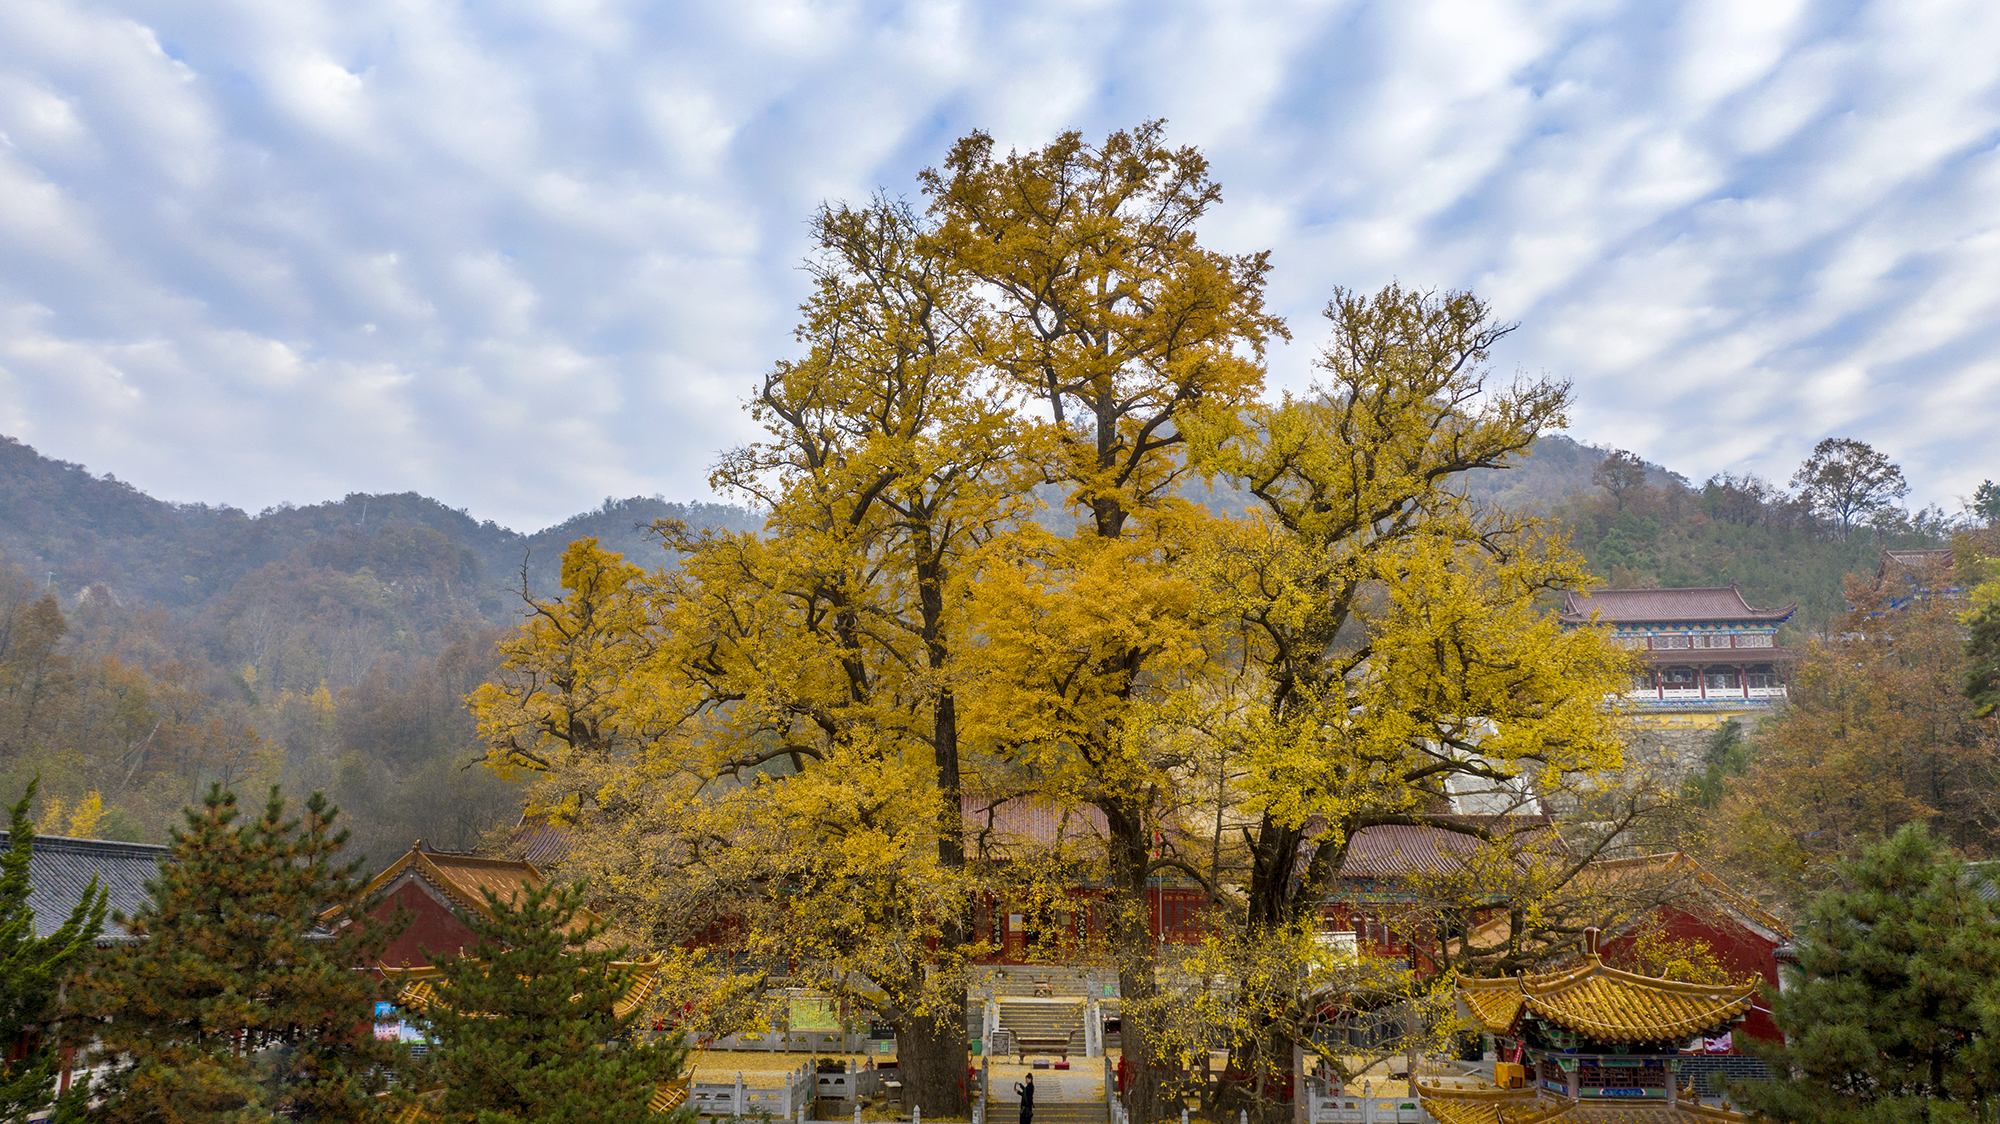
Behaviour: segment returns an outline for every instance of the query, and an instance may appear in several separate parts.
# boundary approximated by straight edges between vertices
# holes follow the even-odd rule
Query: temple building
[[[1492,979],[1458,978],[1454,993],[1463,1019],[1493,1036],[1499,1060],[1492,1085],[1418,1081],[1423,1108],[1441,1124],[1539,1124],[1544,1121],[1589,1124],[1749,1120],[1725,1105],[1703,1104],[1682,1072],[1682,1048],[1690,1042],[1726,1031],[1748,1015],[1762,981],[1753,978],[1734,984],[1700,986],[1608,968],[1597,952],[1597,929],[1586,930],[1586,954],[1582,965],[1553,973]]]
[[[387,981],[393,1000],[377,1004],[376,1034],[417,1043],[418,1054],[426,1049],[413,1017],[434,1006],[450,1006],[450,995],[439,960],[460,957],[477,944],[469,919],[475,915],[492,918],[487,892],[504,901],[548,883],[542,871],[529,861],[491,858],[432,849],[421,840],[369,882],[366,893],[381,896],[371,916],[386,923],[399,909],[407,911],[411,923],[392,941],[376,969]],[[613,1003],[613,1013],[622,1018],[648,1004],[653,998],[664,957],[656,955],[639,960],[616,962],[610,967],[622,977],[622,993]],[[426,1124],[439,1118],[436,1107],[442,1090],[432,1090],[388,1114],[394,1124]],[[654,1112],[669,1112],[687,1100],[692,1070],[675,1081],[658,1086],[652,1105]],[[572,933],[598,922],[598,916],[585,909],[570,923]]]
[[[529,861],[486,857],[432,849],[419,839],[412,848],[371,880],[366,889],[368,896],[380,895],[380,902],[370,916],[387,923],[399,908],[409,911],[411,923],[391,942],[382,959],[385,965],[404,968],[429,966],[433,956],[455,957],[474,942],[473,931],[465,920],[468,915],[492,916],[486,901],[486,891],[508,900],[524,889],[538,889],[547,883],[543,872]],[[595,914],[581,910],[572,927],[581,928],[598,920]]]
[[[1608,626],[1617,645],[1644,653],[1645,668],[1623,698],[1627,704],[1646,709],[1703,709],[1717,714],[1746,713],[1775,704],[1787,697],[1782,667],[1793,654],[1776,643],[1776,629],[1796,612],[1796,604],[1773,610],[1749,607],[1734,584],[1725,587],[1613,590],[1567,594],[1560,618],[1565,627]]]

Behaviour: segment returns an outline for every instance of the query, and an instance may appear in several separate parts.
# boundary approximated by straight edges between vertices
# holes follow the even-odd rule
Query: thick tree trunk
[[[1253,846],[1245,937],[1252,942],[1286,931],[1295,921],[1318,910],[1327,878],[1342,860],[1357,828],[1352,823],[1339,825],[1342,841],[1338,847],[1307,851],[1304,828],[1282,824],[1266,815],[1260,823]],[[1271,1094],[1270,1085],[1292,1070],[1295,1028],[1307,1023],[1310,1011],[1302,1007],[1286,1013],[1291,1022],[1270,1021],[1255,1034],[1246,1034],[1231,1044],[1230,1070],[1251,1076],[1250,1082],[1218,1099],[1226,1117],[1244,1110],[1263,1124],[1281,1124],[1290,1117],[1289,1107]],[[1265,1000],[1246,986],[1239,1003],[1244,1010],[1255,1010]],[[1294,1088],[1293,1097],[1303,1095],[1303,1090]]]
[[[1240,1112],[1247,1112],[1251,1120],[1266,1124],[1283,1124],[1290,1116],[1290,1107],[1278,1097],[1284,1075],[1289,1072],[1294,1042],[1281,1026],[1268,1023],[1259,1033],[1246,1035],[1232,1043],[1228,1069],[1234,1073],[1251,1075],[1247,1082],[1225,1087],[1216,1099],[1223,1116],[1232,1119]]]
[[[1148,854],[1143,816],[1115,804],[1103,807],[1109,827],[1110,881],[1114,899],[1109,919],[1110,937],[1119,972],[1123,1053],[1128,1061],[1129,1082],[1125,1100],[1134,1124],[1146,1124],[1178,1116],[1178,1107],[1168,1105],[1162,1091],[1158,1036],[1154,1028],[1160,1002],[1156,964],[1157,953],[1151,929],[1147,885]]]
[[[942,919],[939,945],[957,982],[928,1006],[924,1014],[904,1017],[898,1058],[905,1070],[905,1105],[921,1105],[937,1116],[966,1114],[970,1102],[969,1059],[964,980],[955,969],[971,934],[971,901],[961,901],[958,916]],[[966,861],[961,803],[962,786],[955,695],[947,685],[939,693],[933,717],[933,747],[939,793],[938,855],[941,865],[952,870],[962,869]],[[924,616],[927,659],[932,670],[944,671],[952,656],[942,637],[944,571],[930,551],[928,535],[924,540],[926,562],[919,566],[920,605]]]
[[[968,1102],[967,1073],[969,1063],[964,992],[954,990],[926,1008],[923,1014],[905,1013],[899,1023],[898,1054],[905,1108],[920,1105],[926,1116],[953,1116],[966,1114]]]

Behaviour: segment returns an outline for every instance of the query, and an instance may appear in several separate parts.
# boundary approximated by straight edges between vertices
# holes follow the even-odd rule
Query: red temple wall
[[[1207,902],[1206,894],[1198,890],[1152,888],[1147,891],[1148,928],[1155,942],[1182,944],[1199,943],[1208,931],[1203,915]],[[1007,964],[1027,962],[1030,955],[1027,925],[1019,930],[1009,928],[1009,916],[1021,908],[996,896],[985,895],[974,908],[974,939],[996,945],[996,950],[977,959],[980,963]],[[1075,958],[1079,962],[1097,962],[1108,958],[1105,892],[1095,887],[1078,887],[1068,892],[1068,909],[1072,914],[1070,941],[1079,946]],[[1036,960],[1063,960],[1063,956],[1036,955]]]
[[[1776,945],[1744,926],[1726,917],[1708,917],[1668,906],[1656,912],[1656,916],[1672,938],[1679,940],[1698,940],[1707,943],[1717,960],[1735,977],[1754,973],[1774,990],[1778,985]],[[1760,993],[1745,1021],[1733,1029],[1737,1034],[1770,1041],[1782,1041],[1783,1037],[1769,1013],[1767,1001]],[[1628,932],[1604,943],[1602,951],[1607,961],[1617,964],[1630,952],[1634,937]]]
[[[406,882],[386,899],[370,916],[387,922],[399,906],[408,909],[414,917],[410,926],[391,942],[382,957],[383,963],[391,967],[421,967],[431,963],[422,951],[425,947],[442,955],[455,955],[462,948],[468,948],[475,942],[471,930],[450,911],[413,882]]]

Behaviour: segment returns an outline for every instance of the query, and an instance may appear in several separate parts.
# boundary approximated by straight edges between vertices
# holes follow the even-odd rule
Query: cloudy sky
[[[411,488],[526,530],[616,495],[706,496],[706,464],[749,433],[738,400],[764,368],[789,352],[808,214],[820,200],[915,191],[914,175],[973,127],[1025,148],[1074,126],[1096,136],[1155,116],[1208,153],[1226,195],[1203,234],[1218,249],[1275,251],[1272,297],[1297,339],[1272,357],[1274,386],[1305,384],[1331,286],[1471,286],[1521,325],[1501,364],[1575,381],[1574,436],[1638,451],[1694,477],[1751,470],[1782,480],[1820,437],[1859,436],[1901,461],[1920,500],[1952,507],[2000,462],[2000,3],[1972,2],[1339,2],[621,3],[610,0],[7,0],[0,4],[0,431],[166,498],[262,506]]]

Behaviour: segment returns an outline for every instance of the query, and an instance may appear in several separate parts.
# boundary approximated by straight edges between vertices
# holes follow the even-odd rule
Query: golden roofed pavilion
[[[1567,1037],[1604,1043],[1636,1043],[1681,1042],[1712,1028],[1726,1025],[1747,1014],[1759,988],[1756,981],[1718,985],[1693,984],[1639,975],[1607,966],[1593,951],[1582,966],[1562,972],[1497,979],[1461,979],[1456,983],[1459,1002],[1483,1029],[1496,1036],[1520,1037],[1525,1019],[1539,1021],[1552,1037]]]
[[[1494,1085],[1418,1084],[1424,1106],[1440,1124],[1534,1124],[1559,1120],[1569,1124],[1662,1124],[1673,1121],[1747,1119],[1721,1106],[1703,1105],[1679,1081],[1681,1047],[1741,1021],[1752,1008],[1761,981],[1755,978],[1722,985],[1695,984],[1636,974],[1605,966],[1598,952],[1598,930],[1586,930],[1584,963],[1564,971],[1497,979],[1458,978],[1454,991],[1462,1017],[1493,1036],[1498,1055]]]

